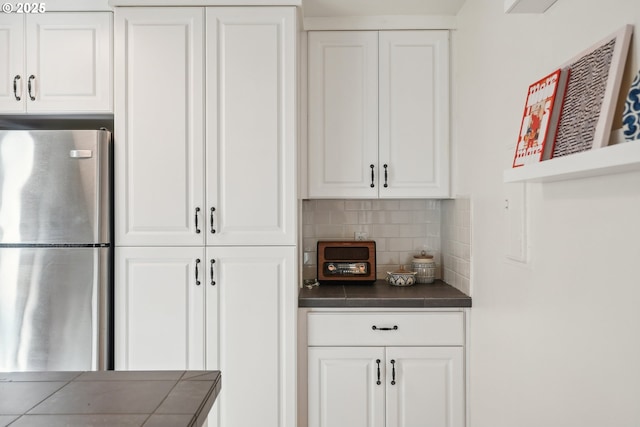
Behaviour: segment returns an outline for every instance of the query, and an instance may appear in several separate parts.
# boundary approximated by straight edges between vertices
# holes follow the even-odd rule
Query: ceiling
[[[305,17],[325,17],[348,16],[373,16],[396,15],[456,15],[466,0],[302,0],[303,13]]]

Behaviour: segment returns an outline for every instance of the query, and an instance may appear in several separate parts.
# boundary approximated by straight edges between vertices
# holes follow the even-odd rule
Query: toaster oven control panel
[[[325,262],[323,265],[323,272],[325,276],[358,276],[360,275],[365,276],[369,275],[370,268],[368,262]]]

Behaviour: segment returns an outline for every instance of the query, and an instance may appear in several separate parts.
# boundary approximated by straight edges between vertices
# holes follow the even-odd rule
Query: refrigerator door
[[[107,360],[108,298],[110,278],[108,263],[111,256],[110,248],[80,247],[63,247],[41,248],[16,247],[12,248],[0,248],[0,330],[0,371],[45,371],[52,370],[73,371],[106,369]]]
[[[85,130],[13,130],[0,132],[0,244],[83,244],[110,243],[109,227],[110,221],[109,197],[110,173],[110,144],[111,134],[107,131]]]

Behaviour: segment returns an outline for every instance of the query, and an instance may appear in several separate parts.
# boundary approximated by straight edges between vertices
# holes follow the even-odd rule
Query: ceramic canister
[[[420,255],[415,255],[412,261],[412,270],[416,272],[416,283],[433,283],[435,279],[435,271],[436,269],[435,262],[432,255],[428,255],[423,250]]]

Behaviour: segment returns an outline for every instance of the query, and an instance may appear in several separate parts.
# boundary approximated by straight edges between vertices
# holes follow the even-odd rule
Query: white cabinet
[[[204,62],[204,10],[200,8],[117,8],[115,14],[116,45],[115,50],[116,103],[114,112],[115,130],[115,163],[116,213],[115,238],[118,245],[203,245],[206,232],[204,194],[205,183]]]
[[[308,32],[308,76],[308,175],[309,197],[354,197],[375,198],[378,194],[378,39],[377,32]]]
[[[379,32],[379,54],[380,58],[379,75],[379,164],[383,167],[379,174],[379,180],[384,182],[379,188],[381,197],[449,197],[449,66],[448,31],[400,31],[400,32]]]
[[[119,96],[115,117],[119,148],[116,153],[116,187],[118,191],[116,238],[123,245],[296,245],[295,130],[295,11],[291,8],[138,8],[117,11],[116,30],[121,39],[117,47],[117,92]]]
[[[268,244],[296,245],[296,126],[297,114],[295,106],[296,88],[295,37],[295,8],[262,8],[208,8],[206,12],[207,35],[206,46],[207,93],[206,100],[206,209],[210,216],[212,207],[216,208],[212,227],[216,233],[207,232],[207,244],[224,245]]]
[[[307,316],[308,366],[308,427],[401,427],[420,426],[465,427],[464,326],[464,312],[418,312],[408,311],[379,312],[337,311],[325,312],[321,311],[310,311]]]
[[[39,113],[112,113],[112,12],[49,12],[40,14],[0,14],[0,58],[4,66],[0,68],[0,113]]]
[[[385,349],[386,377],[386,426],[404,427],[423,426],[464,427],[465,423],[464,388],[464,360],[462,347],[390,347]]]
[[[297,288],[295,247],[231,247],[207,248],[207,270],[213,269],[213,279],[216,284],[212,286],[209,279],[203,284],[207,287],[206,336],[206,368],[222,370],[224,392],[219,396],[218,411],[211,414],[209,419],[218,419],[220,426],[260,426],[271,427],[294,426],[296,393],[295,380],[296,352],[295,352]]]
[[[385,427],[385,391],[386,383],[385,376],[384,347],[310,347],[308,351],[309,421],[308,427]]]
[[[224,390],[209,416],[209,425],[277,427],[295,425],[295,317],[297,302],[296,123],[295,7],[117,7],[115,13],[115,119],[116,257],[116,369],[221,369]]]
[[[449,31],[310,31],[308,38],[309,79],[308,84],[308,193],[311,198],[422,198],[449,197]]]
[[[296,247],[255,247],[116,247],[115,333],[116,339],[116,370],[139,370],[214,369],[223,371],[225,393],[220,396],[214,410],[209,417],[210,425],[231,426],[270,426],[294,425],[295,376],[292,370],[295,365],[295,310],[283,307],[295,307],[297,295],[295,272]]]
[[[115,367],[121,370],[148,370],[205,369],[205,287],[204,248],[140,247],[116,247],[115,322]]]

